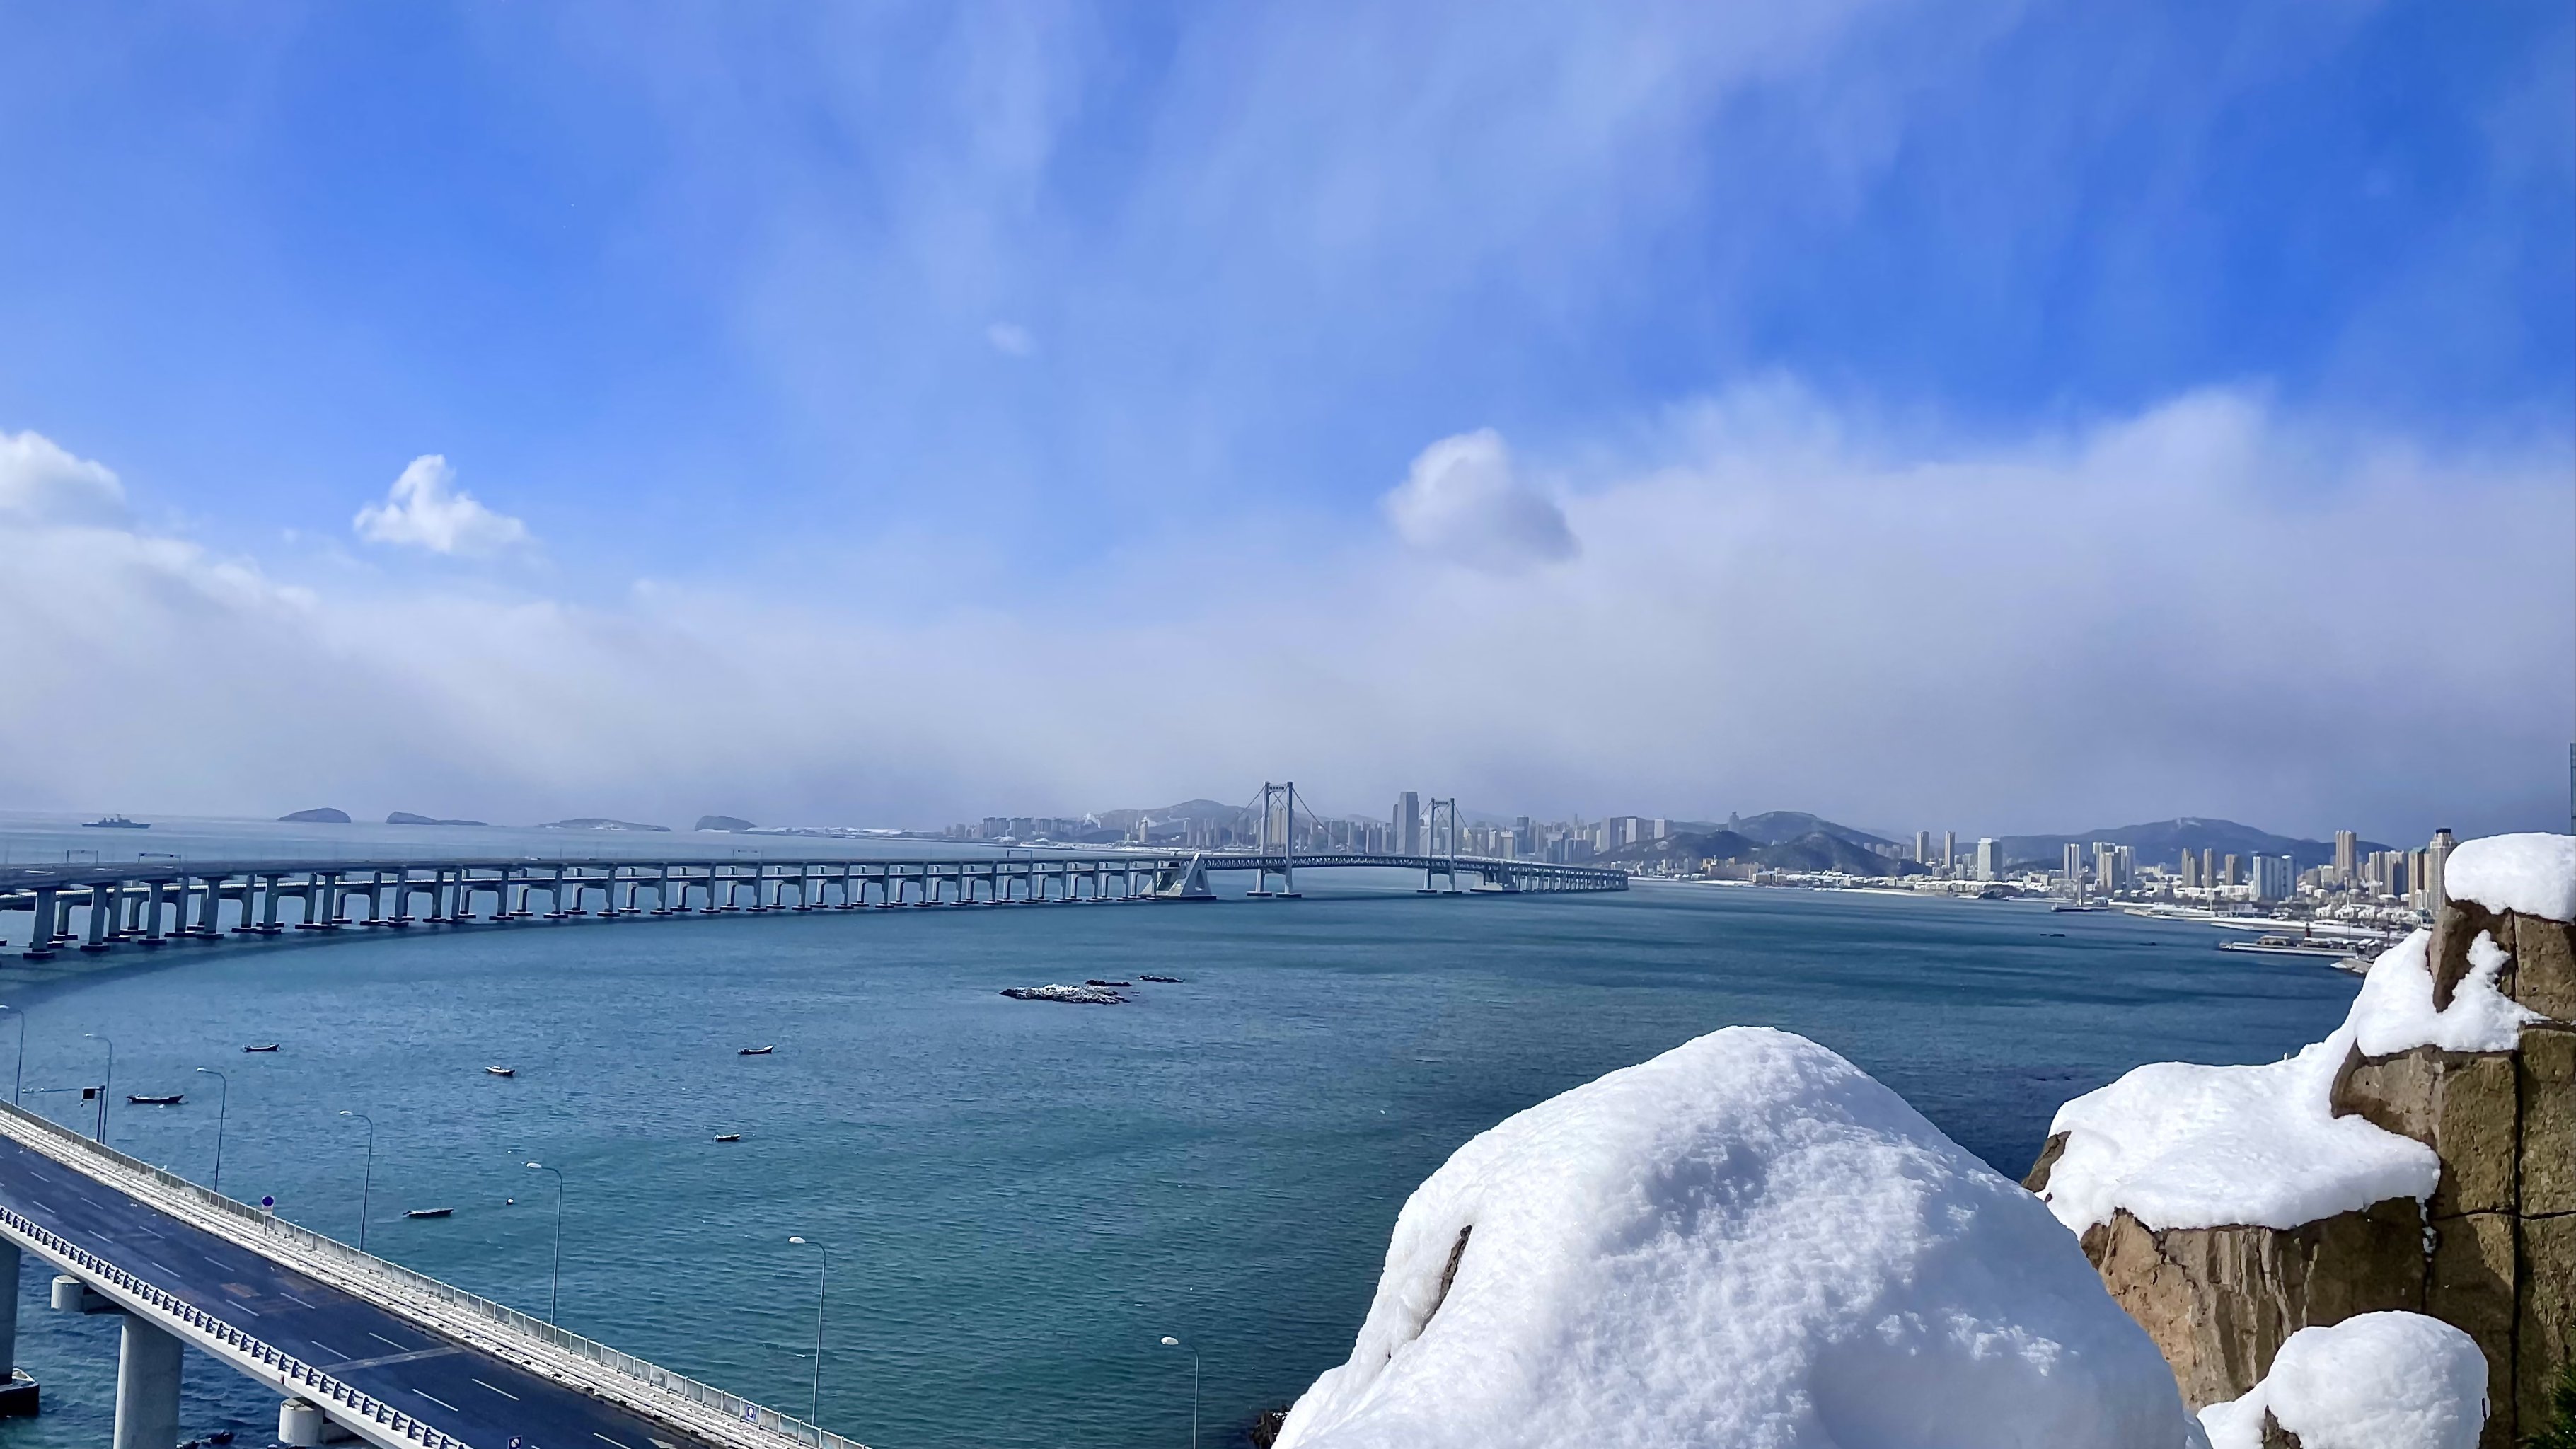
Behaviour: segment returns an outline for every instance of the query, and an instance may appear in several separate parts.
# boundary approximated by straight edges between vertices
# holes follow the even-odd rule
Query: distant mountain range
[[[1765,840],[1729,828],[1710,830],[1685,830],[1658,840],[1631,843],[1594,858],[1609,863],[1647,865],[1697,860],[1759,865],[1771,869],[1804,872],[1838,871],[1854,875],[1875,876],[1922,873],[1926,866],[1876,853],[1828,829],[1814,829],[1793,837]],[[1780,821],[1794,812],[1770,812],[1756,828],[1774,836],[1785,827]]]
[[[2229,820],[2215,818],[2185,817],[2067,835],[2001,836],[2008,862],[2061,863],[2066,843],[2088,846],[2095,841],[2130,846],[2142,862],[2175,862],[2184,850],[2212,850],[2221,856],[2290,855],[2301,870],[2333,861],[2332,843],[2280,836]],[[2359,841],[2358,850],[2362,856],[2393,848],[2377,841]]]

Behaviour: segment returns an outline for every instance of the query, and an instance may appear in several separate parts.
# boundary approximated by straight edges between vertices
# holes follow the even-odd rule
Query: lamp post
[[[26,1029],[26,1017],[22,1010],[9,1005],[0,1004],[0,1010],[9,1012],[17,1017],[19,1024],[16,1067],[14,1072],[12,1103],[18,1102],[23,1094],[23,1065]]]
[[[344,1117],[353,1117],[366,1123],[368,1131],[364,1172],[362,1176],[362,1194],[361,1215],[357,1246],[362,1252],[365,1244],[371,1194],[372,1152],[376,1126],[367,1114],[344,1109],[338,1113]]]
[[[557,1210],[554,1235],[552,1268],[550,1278],[550,1292],[548,1322],[554,1323],[559,1306],[560,1258],[564,1209],[565,1178],[560,1170],[532,1160],[524,1164],[529,1169],[552,1173],[557,1179]]]
[[[824,1317],[828,1286],[828,1250],[818,1242],[814,1242],[818,1256],[818,1294],[813,1376],[809,1412],[809,1422],[819,1423],[819,1386],[823,1355]],[[809,1240],[801,1236],[790,1236],[787,1242],[797,1245],[809,1245]]]
[[[99,1040],[106,1049],[106,1080],[102,1083],[94,1140],[104,1146],[109,1100],[112,1095],[113,1057],[113,1045],[110,1039],[100,1033],[83,1033],[85,1039]]]
[[[1200,1355],[1194,1346],[1184,1344],[1177,1337],[1165,1336],[1160,1339],[1161,1346],[1185,1347],[1193,1359],[1193,1390],[1191,1416],[1191,1449],[1197,1449],[1200,1387]]]
[[[211,1188],[219,1194],[221,1160],[225,1125],[228,1114],[228,1077],[221,1071],[200,1066],[195,1069],[197,1073],[216,1075],[220,1082],[218,1131]]]

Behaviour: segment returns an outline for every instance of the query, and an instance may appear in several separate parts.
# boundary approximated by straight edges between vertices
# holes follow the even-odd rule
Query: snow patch
[[[2200,1417],[2213,1449],[2261,1449],[2262,1423],[2267,1408],[2280,1427],[2297,1435],[2304,1449],[2474,1449],[2487,1414],[2488,1362],[2468,1333],[2436,1319],[2404,1311],[2363,1314],[2333,1326],[2302,1328],[2283,1343],[2267,1376],[2242,1398],[2202,1409]]]
[[[1711,1034],[1521,1112],[1465,1144],[1412,1194],[1397,1220],[1379,1287],[1348,1361],[1321,1376],[1289,1414],[1280,1449],[1492,1449],[1492,1445],[1654,1449],[1870,1449],[1969,1443],[2001,1449],[2180,1449],[2205,1443],[2150,1339],[2111,1300],[2078,1246],[2031,1197],[1958,1147],[1894,1093],[1827,1049],[1785,1032],[1740,1027]]]
[[[2576,921],[2576,836],[2550,833],[2522,833],[2486,837],[2463,842],[2449,853],[2440,872],[2445,896],[2451,900],[2474,902],[2490,910],[2536,916],[2561,921]]]
[[[2330,1106],[2333,1082],[2356,1045],[2367,1056],[2386,1056],[2427,1044],[2465,1052],[2510,1050],[2528,1013],[2494,988],[2504,953],[2487,941],[2448,1011],[2433,1010],[2427,932],[2419,930],[2375,960],[2344,1024],[2329,1037],[2284,1061],[2255,1067],[2152,1063],[2060,1107],[2050,1131],[2068,1135],[2042,1196],[2061,1222],[2079,1234],[2123,1208],[2153,1230],[2248,1225],[2287,1229],[2397,1197],[2428,1198],[2439,1181],[2439,1161],[2430,1147],[2352,1116],[2335,1117]]]
[[[2450,1008],[2438,1011],[2433,1007],[2433,982],[2428,963],[2429,933],[2420,929],[2375,961],[2347,1017],[2356,1045],[2365,1057],[2387,1057],[2422,1045],[2463,1052],[2505,1052],[2516,1048],[2523,1024],[2547,1019],[2504,996],[2496,984],[2510,957],[2487,932],[2480,932],[2469,948],[2470,973],[2456,984]]]

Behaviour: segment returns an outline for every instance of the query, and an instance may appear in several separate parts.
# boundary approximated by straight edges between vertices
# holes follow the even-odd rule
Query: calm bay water
[[[1347,1354],[1403,1196],[1466,1138],[1519,1108],[1722,1025],[1781,1025],[1842,1051],[2007,1175],[2027,1168],[2055,1104],[2146,1060],[2269,1061],[2331,1030],[2356,983],[2319,965],[2224,954],[2208,928],[2010,904],[1664,885],[1613,896],[1419,899],[1402,879],[1313,876],[1304,901],[808,915],[549,925],[122,953],[74,978],[6,987],[26,1013],[29,1088],[97,1080],[102,1031],[116,1043],[112,1143],[205,1181],[215,1153],[215,1066],[231,1079],[222,1187],[345,1240],[357,1237],[366,1130],[344,1108],[376,1122],[369,1248],[475,1291],[542,1313],[555,1225],[554,1179],[521,1166],[532,1158],[564,1170],[562,1322],[576,1330],[797,1413],[810,1395],[819,1256],[793,1233],[829,1252],[821,1421],[883,1449],[1027,1449],[1186,1443],[1191,1364],[1157,1338],[1176,1334],[1204,1354],[1206,1443],[1218,1443]],[[106,1437],[114,1370],[114,1324],[47,1313],[30,1259],[18,1359],[47,1385],[42,1419],[0,1423],[0,1445],[67,1449]],[[184,1429],[273,1432],[274,1400],[191,1356]],[[1185,978],[1117,1009],[1010,1002],[999,987],[1153,973]],[[20,861],[62,847],[51,832],[10,835]],[[188,1092],[179,1108],[128,1108],[125,1092]],[[27,1100],[70,1121],[79,1110],[58,1093]],[[424,1206],[454,1207],[447,1220],[402,1220]],[[843,852],[758,845],[782,858]]]

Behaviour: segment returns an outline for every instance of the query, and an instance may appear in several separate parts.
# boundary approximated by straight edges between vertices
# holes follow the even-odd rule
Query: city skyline
[[[92,11],[11,10],[0,39],[32,62],[0,103],[0,154],[22,203],[0,246],[0,598],[14,648],[0,703],[0,803],[31,811],[268,815],[312,805],[506,819],[748,817],[928,824],[1008,810],[1068,814],[1289,773],[1355,814],[1411,784],[1555,819],[1609,802],[1708,819],[1751,803],[1877,823],[1975,820],[1988,833],[2206,813],[2301,835],[2566,828],[2576,689],[2576,344],[2574,20],[2560,6],[2504,6],[2465,26],[2420,5],[2233,16],[1952,4],[1544,13],[1057,9],[626,17],[606,8],[239,11],[138,28]]]

